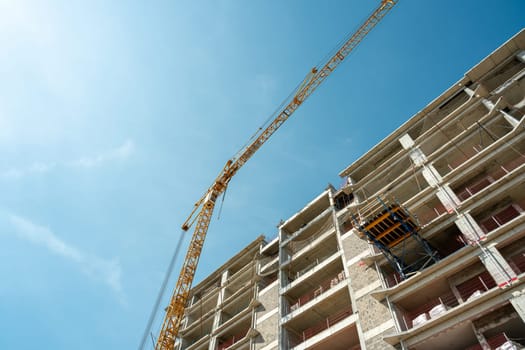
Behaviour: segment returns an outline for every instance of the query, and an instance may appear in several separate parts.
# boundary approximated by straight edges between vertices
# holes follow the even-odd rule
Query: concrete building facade
[[[432,349],[525,349],[525,34],[523,30],[467,72],[464,77],[377,145],[339,174],[346,181],[340,189],[330,186],[291,218],[280,224],[277,237],[268,242],[261,236],[194,288],[177,349],[199,350],[272,349],[316,350],[399,349],[415,350]]]

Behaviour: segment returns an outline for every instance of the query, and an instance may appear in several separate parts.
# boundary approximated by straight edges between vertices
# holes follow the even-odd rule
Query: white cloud
[[[15,232],[18,237],[33,244],[41,246],[45,248],[50,252],[59,256],[77,265],[83,273],[94,279],[101,279],[116,295],[120,303],[124,305],[126,304],[125,298],[121,282],[121,267],[119,261],[115,259],[111,260],[103,259],[97,256],[87,254],[60,239],[51,229],[34,223],[27,219],[10,213],[7,216],[9,223],[15,228]]]
[[[41,174],[46,173],[50,171],[55,168],[56,164],[54,163],[47,163],[37,162],[24,169],[14,168],[9,169],[2,174],[3,177],[16,179],[33,174]]]
[[[17,179],[31,175],[47,173],[59,167],[65,167],[87,169],[94,168],[115,161],[128,159],[132,155],[135,150],[135,145],[133,140],[126,140],[123,144],[115,148],[110,149],[92,157],[82,157],[72,161],[61,163],[57,163],[51,162],[47,163],[41,162],[36,162],[25,168],[11,168],[1,173],[0,174],[1,177],[12,179]]]
[[[87,168],[91,168],[96,167],[109,162],[119,160],[124,160],[128,158],[134,152],[135,146],[133,140],[128,140],[120,146],[114,149],[112,149],[92,157],[83,157],[70,163],[70,165],[74,167]]]

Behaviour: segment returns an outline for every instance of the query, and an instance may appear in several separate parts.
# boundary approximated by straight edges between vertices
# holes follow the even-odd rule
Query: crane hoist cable
[[[204,195],[196,202],[190,215],[182,225],[182,229],[186,231],[194,225],[194,229],[180,273],[169,304],[166,309],[166,314],[156,343],[155,350],[170,350],[174,349],[193,281],[204,242],[215,206],[217,198],[224,193],[231,179],[237,172],[253,155],[298,108],[337,67],[396,4],[399,0],[381,0],[379,5],[357,30],[337,48],[336,52],[322,64],[311,69],[307,76],[285,102],[265,128],[260,128],[245,147],[226,163]]]
[[[148,322],[143,335],[138,349],[143,350],[147,340],[148,335],[150,332],[155,318],[166,289],[168,283],[170,278],[181,248],[185,235],[186,231],[182,231],[172,256],[167,270],[160,289],[149,317]],[[150,336],[153,338],[153,335]]]

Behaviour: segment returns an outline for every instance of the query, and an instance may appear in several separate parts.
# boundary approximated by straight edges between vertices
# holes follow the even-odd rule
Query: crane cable
[[[186,231],[182,230],[181,234],[178,241],[170,262],[165,276],[154,305],[149,317],[148,322],[143,334],[138,350],[144,350],[145,344],[149,333],[151,329],[162,299],[166,290],[167,285],[172,274],[175,263],[179,254]]]
[[[240,155],[252,141],[260,135],[260,134],[279,113],[283,109],[286,104],[290,102],[293,98],[302,88],[314,75],[313,71],[318,69],[326,64],[330,58],[334,56],[334,55],[342,45],[350,39],[352,35],[356,32],[360,25],[355,25],[354,30],[348,31],[326,55],[318,61],[318,62],[312,69],[305,77],[290,93],[281,103],[275,110],[272,114],[270,114],[267,118],[248,140],[241,148],[237,151],[232,159],[237,159]],[[372,11],[369,16],[370,17],[374,11]]]
[[[222,198],[221,203],[220,205],[218,214],[217,219],[218,220],[220,219],[224,202],[228,187],[227,186],[222,194]]]

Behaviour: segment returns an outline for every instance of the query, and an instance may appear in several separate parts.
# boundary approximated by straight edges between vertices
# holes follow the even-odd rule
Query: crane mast
[[[241,150],[238,154],[228,161],[207,191],[195,204],[191,213],[182,226],[182,230],[186,231],[195,224],[194,231],[174,290],[168,306],[166,310],[166,314],[154,350],[173,350],[184,315],[185,307],[189,297],[192,284],[202,249],[214,209],[217,198],[224,193],[231,179],[237,172],[253,155],[337,67],[394,6],[399,0],[381,0],[380,4],[358,29],[338,49],[322,66],[313,68],[299,87],[281,110],[268,126],[256,133],[254,140]]]

